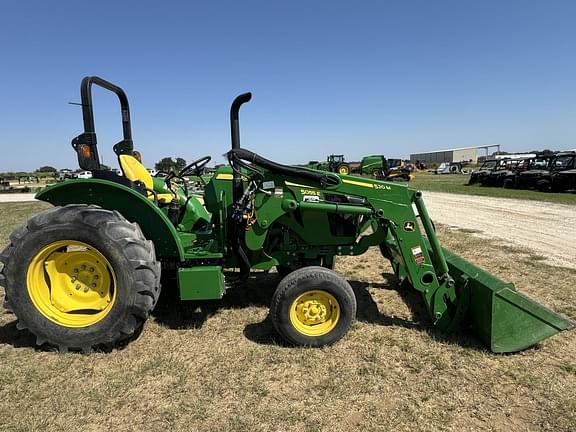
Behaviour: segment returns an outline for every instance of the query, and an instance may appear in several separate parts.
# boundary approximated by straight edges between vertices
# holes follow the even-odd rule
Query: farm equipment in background
[[[374,155],[364,156],[361,162],[346,162],[344,155],[338,155],[332,154],[327,157],[327,162],[310,161],[303,167],[337,173],[342,175],[359,174],[366,176],[371,176],[377,179],[389,181],[411,181],[411,171],[402,159],[387,159],[382,155]]]
[[[533,188],[545,192],[553,191],[558,192],[574,189],[576,170],[576,152],[563,152],[554,154],[540,155],[533,160],[528,170],[521,172],[507,180],[507,187],[511,187],[529,189]]]
[[[563,166],[561,170],[557,169],[552,171],[551,188],[554,191],[569,191],[576,192],[576,152],[573,152],[571,161],[566,161],[566,165]]]
[[[351,173],[352,169],[351,164],[345,161],[344,155],[340,154],[338,155],[332,154],[327,157],[326,162],[313,161],[309,161],[305,167],[312,169],[325,171],[338,173],[347,175]]]
[[[489,174],[495,170],[503,163],[504,159],[498,160],[486,160],[477,171],[473,171],[470,175],[469,182],[468,180],[468,185],[478,184],[483,184],[485,179]]]
[[[412,171],[403,159],[392,159],[387,159],[388,165],[388,171],[383,173],[386,174],[380,179],[388,181],[403,181],[408,182],[413,179]]]
[[[533,157],[523,158],[519,160],[514,170],[506,174],[501,185],[505,188],[521,188],[531,183],[536,184],[538,179],[549,170],[549,165],[554,155],[550,154],[544,155],[537,155]]]
[[[343,155],[338,155],[332,154],[327,157],[326,171],[335,172],[340,174],[347,175],[351,173],[351,168],[350,164],[346,162]]]
[[[500,159],[494,168],[481,177],[480,182],[482,186],[495,187],[503,187],[506,178],[516,173],[526,169],[526,163],[521,163],[522,159],[518,159],[504,158],[505,159]]]
[[[462,164],[457,162],[442,162],[434,172],[436,174],[461,174],[462,172]]]
[[[388,176],[390,169],[389,161],[382,155],[369,155],[363,157],[360,163],[359,170],[362,175],[369,175],[375,178],[382,179]]]
[[[81,85],[84,132],[72,141],[81,168],[93,172],[93,178],[70,180],[48,187],[37,194],[37,198],[55,206],[38,214],[12,233],[9,246],[1,253],[0,285],[5,286],[7,309],[12,310],[18,319],[17,328],[30,330],[39,345],[47,344],[63,351],[107,349],[127,342],[139,332],[160,297],[160,276],[173,276],[178,284],[162,287],[177,292],[181,300],[219,300],[228,289],[241,289],[245,280],[279,266],[291,272],[278,283],[270,308],[270,319],[279,334],[292,345],[321,346],[334,343],[346,334],[356,315],[356,299],[349,282],[331,270],[336,256],[359,255],[376,246],[389,262],[403,288],[419,291],[433,326],[445,331],[472,330],[493,352],[512,352],[525,349],[558,332],[575,328],[573,323],[516,291],[513,285],[504,282],[441,247],[421,193],[405,185],[284,165],[267,159],[240,146],[239,108],[251,99],[250,92],[236,97],[230,109],[232,149],[226,154],[230,165],[218,168],[199,197],[190,193],[179,179],[200,173],[211,157],[202,157],[175,174],[162,178],[150,176],[133,147],[128,99],[122,89],[97,77],[86,77]],[[123,175],[100,170],[91,94],[93,84],[114,92],[120,100],[124,139],[114,146]]]

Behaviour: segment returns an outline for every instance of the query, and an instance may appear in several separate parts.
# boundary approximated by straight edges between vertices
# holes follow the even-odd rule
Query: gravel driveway
[[[547,263],[576,269],[576,206],[534,201],[429,192],[423,192],[423,196],[431,217],[434,221],[448,226],[471,231],[473,235],[500,240],[509,244],[529,249],[538,255],[545,257]]]
[[[35,193],[5,193],[1,194],[0,195],[0,203],[15,202],[19,202],[34,201],[34,199]]]

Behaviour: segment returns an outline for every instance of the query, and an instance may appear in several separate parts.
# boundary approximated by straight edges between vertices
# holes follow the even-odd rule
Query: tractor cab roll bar
[[[133,146],[129,106],[128,99],[124,91],[119,87],[97,76],[86,76],[81,83],[81,100],[84,128],[84,132],[73,139],[71,144],[77,153],[80,168],[89,171],[100,170],[100,163],[97,148],[97,138],[95,130],[94,117],[92,98],[92,85],[94,84],[116,94],[119,100],[121,108],[123,135],[123,140],[119,142],[113,147],[114,151],[117,155],[124,154],[133,154]]]

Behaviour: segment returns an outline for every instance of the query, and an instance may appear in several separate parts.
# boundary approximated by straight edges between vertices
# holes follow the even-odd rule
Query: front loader
[[[419,291],[434,326],[446,331],[471,330],[494,352],[512,352],[525,349],[561,331],[575,328],[573,323],[516,291],[513,285],[504,282],[441,247],[424,203],[422,193],[399,184],[280,164],[240,147],[239,110],[252,96],[248,93],[235,98],[230,111],[232,148],[227,154],[229,165],[218,168],[206,185],[202,197],[188,192],[181,178],[198,174],[210,158],[204,157],[165,178],[152,178],[141,163],[139,154],[133,149],[128,101],[122,89],[97,77],[86,77],[81,84],[84,132],[72,141],[82,169],[93,171],[93,179],[67,181],[45,188],[36,197],[55,206],[36,215],[11,235],[11,243],[1,254],[0,284],[6,289],[6,307],[16,313],[19,329],[27,329],[35,335],[38,343],[58,347],[61,351],[105,349],[125,343],[140,329],[159,299],[161,275],[174,275],[178,284],[162,288],[176,291],[182,301],[222,299],[228,289],[241,289],[246,279],[277,267],[285,276],[279,281],[270,306],[270,318],[278,333],[291,344],[316,347],[334,343],[346,334],[356,315],[356,299],[349,283],[332,270],[335,256],[359,255],[377,246],[405,288]],[[119,95],[125,139],[114,146],[123,175],[100,169],[90,89],[94,83]]]

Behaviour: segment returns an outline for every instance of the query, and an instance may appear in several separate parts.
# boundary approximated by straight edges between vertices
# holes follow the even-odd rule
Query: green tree
[[[165,157],[155,164],[155,169],[159,171],[168,172],[174,171],[178,172],[187,165],[185,159],[179,157],[175,160],[170,157]]]
[[[175,166],[177,171],[181,171],[187,164],[185,159],[178,157],[177,156]]]
[[[43,166],[39,168],[34,172],[50,172],[52,173],[57,171],[57,169],[51,166]]]

